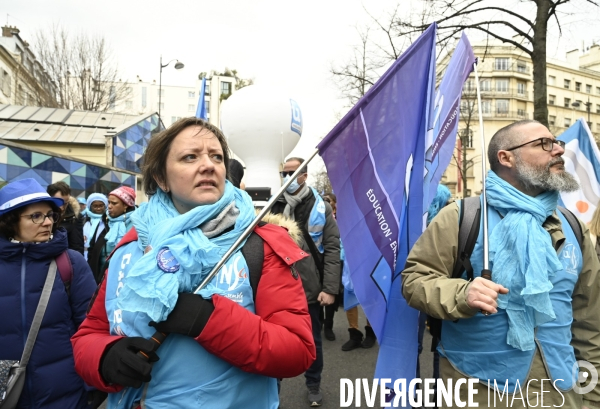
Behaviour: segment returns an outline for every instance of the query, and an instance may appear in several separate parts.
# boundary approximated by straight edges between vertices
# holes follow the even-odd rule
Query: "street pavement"
[[[341,346],[349,339],[347,318],[344,311],[340,308],[334,318],[334,332],[336,336],[336,341],[329,341],[323,338],[324,362],[321,385],[323,396],[323,402],[322,409],[329,409],[340,408],[340,378],[347,378],[354,380],[358,378],[367,378],[371,384],[375,369],[379,349],[378,344],[370,349],[359,348],[351,351],[342,351]],[[295,409],[308,408],[307,391],[304,375],[293,378],[283,380],[280,395],[280,409]],[[430,351],[431,337],[425,330],[423,354],[421,356],[422,377],[431,379],[433,372],[433,355]],[[363,311],[359,307],[359,325],[363,334],[366,321]],[[363,395],[360,408],[367,408]],[[356,408],[354,401],[350,407]]]

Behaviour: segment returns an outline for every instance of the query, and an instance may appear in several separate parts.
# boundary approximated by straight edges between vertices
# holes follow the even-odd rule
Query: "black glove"
[[[193,337],[194,338],[198,337],[204,328],[214,310],[214,306],[211,300],[206,300],[198,295],[187,293],[180,293],[174,310],[170,313],[166,320],[158,323],[150,321],[149,325],[154,327],[159,331],[165,333],[177,333]]]
[[[154,350],[158,344],[142,337],[126,337],[121,339],[112,345],[104,352],[100,365],[102,378],[108,383],[137,388],[141,386],[143,382],[149,382],[151,378],[152,363],[158,361],[159,359]],[[142,351],[148,358],[137,352]]]

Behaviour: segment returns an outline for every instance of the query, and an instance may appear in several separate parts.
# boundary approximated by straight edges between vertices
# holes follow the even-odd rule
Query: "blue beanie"
[[[445,185],[439,184],[437,188],[437,192],[429,207],[428,211],[427,226],[439,212],[447,203],[451,195],[450,191]]]
[[[100,193],[92,193],[87,199],[87,207],[91,209],[91,204],[95,201],[99,201],[103,202],[105,206],[108,206],[108,202],[107,198],[104,194]]]

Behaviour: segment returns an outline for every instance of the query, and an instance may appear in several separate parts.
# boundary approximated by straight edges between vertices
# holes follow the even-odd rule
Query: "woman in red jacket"
[[[250,197],[227,181],[228,148],[225,138],[218,128],[197,118],[185,118],[151,139],[145,154],[143,170],[145,193],[152,198],[135,212],[134,227],[114,252],[106,275],[86,319],[72,339],[77,371],[86,382],[109,393],[109,407],[134,408],[140,405],[154,408],[181,407],[225,408],[278,408],[276,378],[295,376],[305,371],[316,357],[305,296],[298,275],[291,264],[307,256],[292,240],[284,229],[268,224],[255,228],[254,232],[262,239],[263,259],[259,284],[250,282],[250,260],[256,253],[235,252],[208,285],[196,295],[193,291],[254,218],[254,210]],[[159,349],[150,339],[155,330],[169,334]]]

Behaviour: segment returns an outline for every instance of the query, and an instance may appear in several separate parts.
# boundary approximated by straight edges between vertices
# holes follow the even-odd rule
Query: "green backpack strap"
[[[575,235],[580,248],[582,248],[583,238],[583,233],[581,225],[576,217],[571,211],[566,208],[562,206],[557,206],[557,208],[563,215],[566,219]]]

